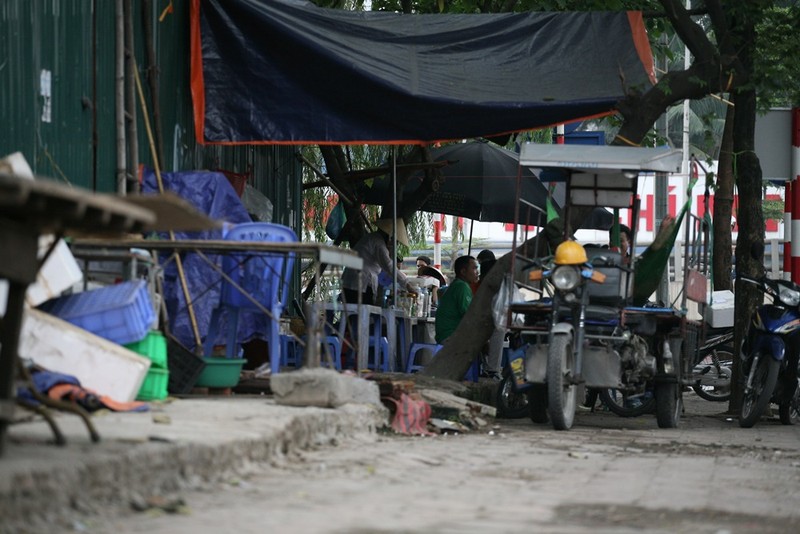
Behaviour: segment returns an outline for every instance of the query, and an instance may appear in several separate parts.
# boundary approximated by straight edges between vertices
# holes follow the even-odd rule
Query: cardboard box
[[[95,335],[58,318],[34,309],[26,309],[20,340],[19,354],[23,358],[31,359],[37,364],[50,370],[75,376],[83,386],[100,394],[109,396],[118,401],[127,402],[135,400],[151,365],[150,360],[112,342]]]
[[[705,320],[712,328],[734,327],[734,293],[728,290],[723,291],[714,291],[710,300],[710,304],[706,307]]]

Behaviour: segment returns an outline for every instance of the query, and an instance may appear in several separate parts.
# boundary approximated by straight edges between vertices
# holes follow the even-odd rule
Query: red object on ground
[[[427,402],[421,399],[415,399],[405,393],[400,393],[400,400],[390,397],[384,397],[383,400],[392,402],[396,408],[391,425],[396,432],[404,434],[425,435],[431,435],[434,434],[427,430],[427,423],[430,419],[431,413],[431,407]]]

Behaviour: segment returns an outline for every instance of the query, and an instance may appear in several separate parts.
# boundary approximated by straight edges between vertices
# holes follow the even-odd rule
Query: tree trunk
[[[734,182],[733,169],[733,155],[734,143],[733,138],[735,110],[734,106],[728,106],[718,165],[717,183],[715,192],[713,214],[713,286],[715,290],[733,290],[731,275],[732,257],[732,229],[731,220],[733,200],[733,186]]]
[[[736,84],[741,88],[733,94],[736,110],[734,121],[734,137],[735,177],[739,193],[738,223],[740,228],[736,248],[736,273],[756,277],[763,274],[763,252],[765,232],[762,203],[762,175],[759,161],[754,150],[756,107],[756,93],[744,75]],[[737,280],[735,298],[735,322],[734,353],[732,375],[732,392],[729,409],[733,413],[738,413],[741,402],[741,359],[737,357],[753,311],[756,307],[761,296],[758,290],[751,284],[744,284]],[[754,21],[739,28],[738,37],[740,43],[745,43],[739,50],[739,57],[744,67],[745,75],[752,72],[753,62],[752,56],[755,33]]]

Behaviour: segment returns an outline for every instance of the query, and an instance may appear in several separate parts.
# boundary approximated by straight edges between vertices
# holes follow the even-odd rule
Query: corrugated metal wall
[[[21,150],[37,174],[102,192],[115,192],[116,151],[115,114],[115,2],[111,0],[2,0],[0,8],[0,155]],[[189,1],[174,2],[174,12],[158,22],[159,14],[170,3],[166,0],[152,0],[149,17],[153,27],[159,85],[160,115],[164,141],[163,171],[219,168],[251,175],[251,184],[270,198],[274,207],[274,221],[300,229],[301,170],[294,154],[300,147],[247,146],[225,147],[196,145],[194,138],[189,76]],[[137,61],[141,78],[147,92],[142,24],[142,1],[133,1]],[[140,111],[138,117],[139,162],[153,165],[142,116]],[[50,75],[48,97],[47,71]]]

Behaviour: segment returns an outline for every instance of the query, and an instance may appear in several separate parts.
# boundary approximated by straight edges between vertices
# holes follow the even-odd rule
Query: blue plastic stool
[[[320,362],[323,366],[327,365],[327,362],[322,351],[325,350],[321,345],[329,345],[333,360],[333,365],[336,370],[342,370],[341,358],[342,348],[340,339],[336,336],[325,336],[321,338],[320,357]],[[301,360],[304,359],[304,350],[300,347],[299,352]],[[307,337],[304,336],[302,341],[307,342]]]
[[[464,379],[468,381],[475,382],[477,383],[479,381],[480,373],[480,358],[478,355],[475,359],[470,367],[467,372]]]
[[[405,372],[409,374],[415,371],[421,370],[424,367],[415,363],[416,353],[422,350],[431,350],[434,357],[441,349],[443,345],[428,343],[418,343],[416,342],[412,344],[410,349]],[[473,382],[478,382],[480,375],[480,357],[476,357],[467,372],[464,379]]]
[[[375,371],[380,370],[383,372],[389,372],[389,348],[388,339],[384,336],[379,338],[377,346],[374,341],[374,337],[370,338],[370,352],[371,358],[368,357],[368,367]]]
[[[291,365],[295,367],[299,367],[301,363],[301,354],[299,354],[299,348],[294,337],[289,335],[280,335],[280,359],[282,367]]]
[[[424,366],[415,364],[416,353],[421,350],[430,350],[434,357],[442,347],[442,345],[430,343],[421,343],[415,342],[410,346],[406,367],[406,373],[410,374],[411,372],[421,370]]]

